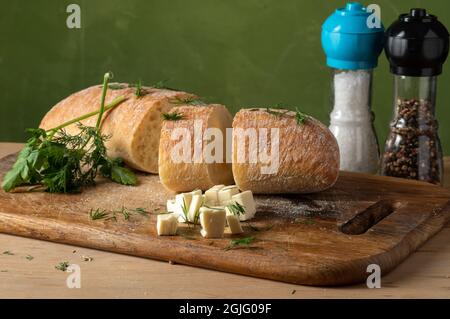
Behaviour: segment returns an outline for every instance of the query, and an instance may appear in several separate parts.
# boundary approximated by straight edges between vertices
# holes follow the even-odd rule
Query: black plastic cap
[[[417,8],[412,8],[409,14],[403,14],[386,30],[385,49],[385,53],[390,63],[391,72],[398,75],[415,76],[434,76],[442,73],[442,67],[449,53],[449,34],[445,26],[438,20],[436,16],[428,14],[425,9]]]

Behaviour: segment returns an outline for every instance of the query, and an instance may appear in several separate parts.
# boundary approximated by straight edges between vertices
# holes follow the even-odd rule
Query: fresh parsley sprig
[[[105,99],[109,81],[112,77],[112,73],[106,73],[104,77],[100,109],[64,123],[52,129],[46,131],[42,129],[29,129],[28,131],[31,135],[24,147],[20,152],[16,161],[11,169],[3,178],[2,188],[8,192],[19,186],[28,185],[42,185],[47,192],[58,193],[80,192],[82,187],[95,184],[95,178],[99,174],[115,182],[126,185],[137,185],[137,179],[134,173],[124,167],[121,159],[109,158],[106,154],[105,142],[108,137],[100,133],[100,126],[104,112],[118,106],[126,99],[122,97],[116,98],[110,105],[105,105]],[[95,127],[84,126],[79,122],[98,113],[97,123]],[[78,122],[79,133],[72,135],[67,133],[63,128]]]

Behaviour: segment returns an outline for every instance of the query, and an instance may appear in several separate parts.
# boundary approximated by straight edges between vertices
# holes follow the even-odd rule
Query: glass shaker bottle
[[[438,133],[438,124],[435,118],[436,87],[437,77],[442,71],[442,67],[447,57],[449,49],[449,33],[445,27],[435,16],[428,14],[425,9],[411,9],[409,14],[403,14],[390,26],[386,32],[385,52],[390,64],[391,71],[394,75],[394,111],[381,165],[382,175],[421,180],[436,184],[440,184],[442,180],[443,170],[442,150]]]
[[[371,108],[372,74],[374,69],[377,65],[378,59],[383,47],[384,28],[380,20],[372,21],[374,15],[359,3],[352,2],[347,4],[344,8],[338,8],[324,23],[322,27],[322,45],[327,58],[327,65],[333,69],[332,91],[333,99],[333,109],[330,115],[330,129],[336,138],[340,149],[340,170],[370,173],[377,173],[379,166],[379,148],[376,133],[373,125],[374,115]]]

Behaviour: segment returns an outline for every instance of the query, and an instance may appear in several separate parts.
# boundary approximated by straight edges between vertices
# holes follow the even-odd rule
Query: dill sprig
[[[109,216],[109,213],[102,209],[98,208],[96,209],[91,209],[89,213],[89,216],[91,220],[95,220],[104,219]]]
[[[55,266],[55,269],[65,272],[70,265],[68,261],[63,261],[65,262],[61,262]]]
[[[174,104],[179,105],[183,105],[200,106],[204,106],[208,104],[202,100],[201,98],[192,97],[184,98],[178,97],[179,98],[174,98],[171,102]]]
[[[133,209],[123,206],[119,209],[113,210],[108,210],[99,208],[95,209],[91,209],[88,214],[89,218],[92,220],[100,220],[100,219],[117,221],[117,215],[121,215],[126,222],[135,214],[147,217],[149,214],[154,214],[158,215],[161,214],[165,214],[168,212],[161,212],[159,208],[155,208],[152,212],[148,211],[144,208],[139,207]]]
[[[171,113],[163,113],[162,116],[163,120],[168,121],[178,121],[183,119],[184,118],[183,114],[179,113],[175,111]]]
[[[139,98],[145,95],[146,93],[142,86],[141,80],[140,80],[135,84],[129,84],[128,86],[135,89],[134,91],[134,95],[138,98]]]
[[[245,213],[245,207],[239,203],[237,202],[235,202],[226,206],[230,212],[234,215],[240,216],[238,215],[244,215]]]
[[[255,238],[256,237],[245,237],[247,238],[243,238],[231,240],[229,244],[225,249],[226,250],[234,249],[239,247],[239,248],[243,247],[248,248],[253,248],[248,245],[250,245],[254,242]]]
[[[284,104],[278,103],[273,107],[271,108],[267,107],[265,111],[270,114],[275,116],[279,116],[280,117],[285,115],[290,112],[287,106],[282,105]],[[295,111],[295,117],[297,125],[302,125],[307,120],[309,116],[306,114],[302,112],[296,106]],[[281,110],[284,108],[286,110]]]
[[[300,125],[304,124],[308,117],[309,116],[302,112],[296,107],[295,117],[296,119],[297,124]]]

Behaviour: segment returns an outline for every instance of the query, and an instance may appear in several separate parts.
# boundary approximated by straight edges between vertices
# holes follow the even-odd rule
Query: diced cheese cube
[[[218,194],[221,189],[225,187],[225,185],[216,185],[206,191],[205,192],[205,204],[211,206],[219,205],[220,203]]]
[[[225,225],[226,221],[226,215],[225,210],[212,209],[204,207],[200,208],[200,223],[202,227],[201,235],[206,238],[222,238],[224,234]]]
[[[184,222],[184,218],[183,205],[185,204],[187,209],[189,209],[189,206],[191,202],[192,196],[192,194],[188,193],[184,193],[180,194],[177,194],[175,198],[175,204],[173,209],[173,213],[178,217],[178,221],[180,222]]]
[[[178,220],[176,215],[174,214],[161,214],[157,216],[157,232],[159,236],[169,235],[176,235],[177,230],[178,226]]]
[[[189,222],[196,222],[197,217],[198,219],[199,211],[203,203],[203,197],[200,193],[200,195],[193,195],[192,198],[189,208],[188,214],[188,218]]]
[[[234,234],[239,234],[243,233],[243,230],[240,223],[239,216],[233,214],[229,214],[227,211],[226,219],[231,233]]]
[[[227,186],[219,190],[218,194],[219,204],[223,206],[224,206],[228,205],[233,195],[235,195],[239,193],[239,188],[235,185],[230,185],[232,186]]]
[[[244,192],[234,195],[233,195],[231,199],[231,203],[237,202],[238,203],[243,206],[245,210],[245,214],[241,215],[238,216],[241,221],[245,221],[253,218],[256,212],[256,205],[251,191],[244,191]]]
[[[176,201],[174,200],[167,200],[167,205],[166,203],[167,210],[168,212],[173,213],[176,211]]]
[[[189,193],[193,196],[196,195],[202,195],[202,191],[198,189],[196,190],[195,190]]]

